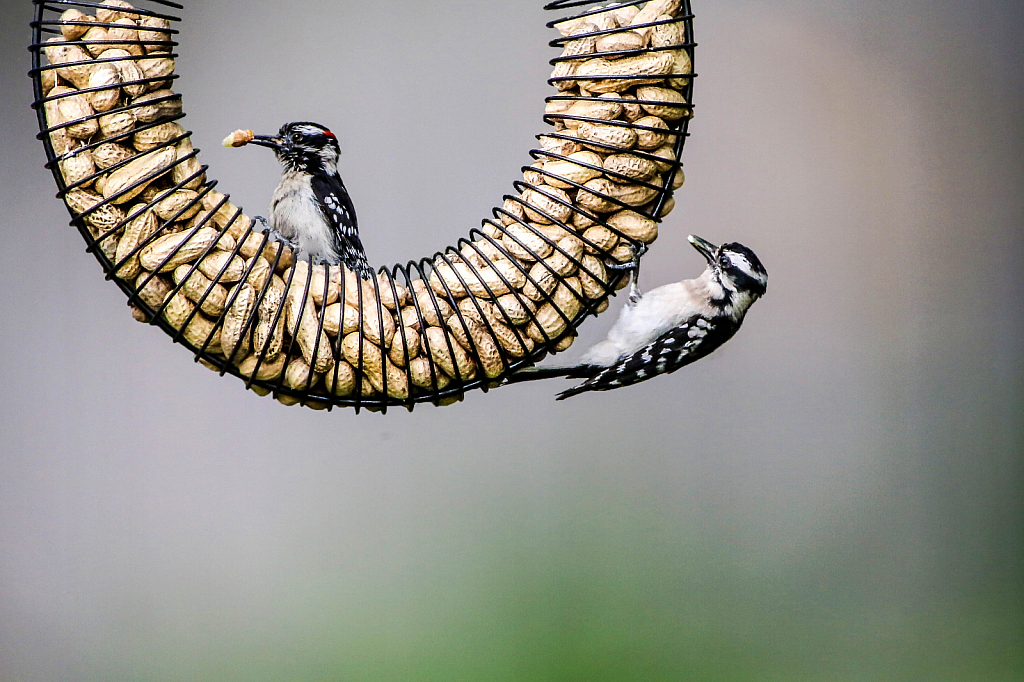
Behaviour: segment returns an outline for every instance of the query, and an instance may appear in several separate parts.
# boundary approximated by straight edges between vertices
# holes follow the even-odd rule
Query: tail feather
[[[511,375],[506,379],[505,384],[511,384],[553,378],[587,378],[593,375],[594,368],[587,365],[577,365],[573,366],[539,367],[524,368]]]
[[[584,383],[566,390],[556,395],[556,400],[561,401],[579,394],[593,390],[590,384]]]

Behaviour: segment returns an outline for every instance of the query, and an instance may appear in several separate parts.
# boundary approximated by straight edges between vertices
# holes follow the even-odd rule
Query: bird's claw
[[[608,268],[621,271],[628,270],[630,273],[630,289],[628,300],[630,306],[636,305],[642,297],[642,294],[638,287],[637,281],[639,276],[641,258],[645,255],[649,248],[646,244],[641,243],[639,247],[631,246],[632,253],[632,257],[630,261],[622,264],[617,263],[607,264]]]
[[[608,263],[607,267],[614,270],[624,271],[629,270],[635,271],[639,269],[641,260],[650,248],[645,244],[641,243],[638,247],[631,245],[632,256],[630,260],[624,263]]]

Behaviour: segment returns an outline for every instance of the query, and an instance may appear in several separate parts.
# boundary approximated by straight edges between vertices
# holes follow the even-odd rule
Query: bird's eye
[[[297,132],[292,134],[291,138],[294,143],[298,143],[302,141],[303,137],[301,133],[297,133]]]

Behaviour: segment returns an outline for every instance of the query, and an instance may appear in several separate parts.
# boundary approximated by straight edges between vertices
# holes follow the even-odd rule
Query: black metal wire
[[[540,361],[589,316],[593,315],[621,284],[624,272],[607,269],[603,277],[582,262],[589,252],[606,262],[611,256],[569,223],[577,214],[613,233],[633,250],[642,248],[641,242],[621,232],[595,212],[544,191],[550,187],[520,180],[512,184],[520,194],[504,196],[507,205],[493,209],[492,215],[455,246],[422,260],[380,269],[377,278],[358,282],[354,303],[359,316],[358,357],[353,365],[355,386],[352,395],[337,396],[342,362],[346,362],[344,309],[348,304],[349,273],[339,266],[323,266],[323,296],[308,364],[309,372],[303,387],[288,386],[285,374],[293,358],[307,359],[301,348],[298,331],[313,299],[314,266],[293,267],[279,243],[271,260],[263,257],[271,244],[268,234],[257,232],[253,219],[240,229],[235,227],[245,214],[236,207],[226,224],[239,236],[216,276],[198,301],[189,301],[192,310],[177,329],[163,315],[174,299],[187,300],[182,292],[205,258],[216,250],[222,235],[189,264],[188,272],[176,283],[172,280],[162,301],[151,306],[147,288],[159,277],[162,283],[173,274],[160,271],[176,257],[188,239],[184,237],[153,271],[142,269],[128,281],[115,274],[138,258],[146,248],[168,234],[183,215],[194,213],[184,233],[194,234],[215,223],[215,216],[230,204],[230,195],[214,196],[217,183],[205,177],[209,167],[199,164],[169,187],[159,191],[139,210],[137,197],[123,204],[133,210],[122,210],[114,200],[171,174],[198,158],[199,149],[186,154],[176,154],[174,162],[138,179],[119,194],[105,198],[78,215],[69,207],[75,226],[104,270],[148,321],[194,353],[196,361],[243,379],[247,387],[292,402],[331,409],[342,406],[386,412],[391,405],[412,408],[421,403],[445,404],[463,399],[467,391],[495,387],[509,373]],[[178,22],[181,18],[161,12],[160,8],[183,10],[184,6],[168,0],[143,0],[144,6],[128,10],[96,3],[59,0],[33,0],[36,13],[32,22],[31,69],[35,109],[47,162],[58,188],[58,199],[92,185],[97,178],[130,164],[141,152],[68,185],[59,164],[103,144],[127,140],[136,134],[185,118],[181,111],[95,142],[75,141],[82,145],[58,156],[53,146],[52,134],[109,115],[128,113],[140,108],[181,100],[177,93],[119,107],[55,125],[47,122],[46,107],[65,98],[117,88],[165,83],[168,88],[179,75],[157,76],[48,96],[43,91],[43,74],[61,68],[157,58],[176,59],[178,29],[149,27],[140,30],[164,34],[165,40],[63,40],[60,45],[81,47],[90,56],[87,46],[104,45],[125,50],[125,45],[142,46],[143,55],[121,56],[55,65],[42,63],[46,36],[62,36],[60,14],[69,9],[114,9],[129,14]],[[542,148],[529,151],[534,160],[564,160],[655,192],[644,206],[634,206],[541,168],[525,165],[521,171],[554,179],[624,209],[632,210],[656,222],[673,193],[672,186],[682,165],[680,159],[688,132],[689,114],[669,123],[667,130],[626,121],[597,119],[563,113],[545,113],[544,121],[552,126],[574,121],[660,134],[673,141],[674,160],[633,148],[627,153],[670,168],[654,176],[662,181],[639,181]],[[597,54],[567,55],[550,60],[552,65],[596,57],[627,57],[668,50],[685,49],[692,63],[695,45],[689,0],[682,0],[678,16],[671,19],[560,37],[549,44],[559,49],[574,41],[674,23],[682,25],[684,38],[680,44]],[[197,194],[168,219],[161,219],[155,230],[115,263],[100,246],[166,198],[185,188]],[[211,351],[244,288],[257,269],[264,270],[270,268],[242,325],[243,333],[232,349],[220,347],[223,358]],[[555,301],[555,294],[571,275],[562,277],[547,260],[557,253],[571,264],[573,273],[581,273],[600,283],[602,294],[593,300],[584,296],[582,288],[569,291],[579,305],[578,313],[569,316]],[[251,348],[255,362],[248,377],[241,373],[236,356],[260,319],[261,305],[269,290],[283,286],[283,300],[272,316],[269,334],[262,348]],[[387,370],[392,362],[384,336],[385,298],[394,303],[395,338],[401,338],[406,386],[394,386]],[[218,286],[226,289],[224,309],[220,316],[205,316],[213,330],[198,348],[188,340],[190,325],[204,314],[203,307]],[[578,257],[526,219],[528,211],[542,216],[564,236],[571,235],[583,244],[583,253]],[[692,113],[693,73],[673,74],[659,78],[685,81],[682,103],[632,99],[629,104],[668,106]],[[474,327],[484,331],[497,350],[502,370],[498,377],[488,377],[479,341],[473,336]],[[472,264],[475,257],[488,264],[494,254],[499,254],[540,297],[533,301],[496,265],[483,267]],[[628,150],[577,137],[571,128],[563,128],[537,136],[588,147],[624,152]],[[363,367],[371,345],[381,357],[381,389],[367,395],[364,388],[369,382]],[[527,202],[522,195],[529,190],[542,193],[555,204],[570,210],[565,220]],[[337,272],[339,327],[333,340],[324,330],[328,306]],[[552,337],[536,317],[543,305],[550,305],[566,328]],[[579,76],[572,74],[548,79],[552,85],[571,81],[641,79],[643,75],[613,75]],[[508,294],[530,315],[528,322],[516,324],[504,306],[491,303]],[[422,356],[430,373],[430,389],[418,388],[413,382],[413,361]],[[313,371],[324,341],[333,355],[335,366],[321,377]],[[410,331],[402,310],[413,309],[421,353],[410,358]],[[221,281],[234,262],[245,259],[243,252],[253,253],[236,284]],[[593,0],[562,0],[546,4],[546,10],[562,10],[599,4]],[[609,7],[597,7],[549,22],[548,28],[608,11]],[[608,101],[595,96],[560,93],[547,97],[546,102]],[[287,361],[278,377],[259,380],[260,369],[282,357]],[[124,216],[106,229],[90,227],[89,221],[102,212]],[[432,348],[427,320],[437,318],[445,339],[441,347]],[[546,256],[539,254],[510,229],[512,225],[544,243]],[[518,343],[519,358],[503,345],[496,326],[505,326]],[[451,359],[454,374],[445,385],[434,351]],[[154,153],[188,140],[192,132],[185,130],[145,153]],[[272,360],[267,354],[280,324],[288,339]],[[556,283],[549,290],[530,273],[538,263]],[[475,368],[476,376],[464,378],[457,351],[464,351]],[[456,286],[469,292],[472,315],[462,308],[451,287]],[[366,318],[376,312],[378,342],[366,338]],[[114,23],[69,21],[69,25],[108,28],[124,28]],[[469,342],[465,349],[452,334],[457,327]],[[150,53],[146,46],[159,45],[168,52]],[[532,339],[528,329],[532,324],[543,341]],[[291,299],[301,290],[302,300],[293,308]],[[295,278],[304,268],[306,283],[296,283]],[[614,8],[643,4],[643,0],[632,0]],[[513,243],[526,259],[507,250]],[[363,298],[372,293],[376,309]],[[486,312],[492,306],[499,317],[493,318]],[[522,217],[506,209],[510,203]],[[449,307],[453,311],[446,319],[443,311]],[[484,271],[495,277],[490,285]],[[482,299],[471,291],[483,290]],[[403,306],[403,289],[409,299]]]

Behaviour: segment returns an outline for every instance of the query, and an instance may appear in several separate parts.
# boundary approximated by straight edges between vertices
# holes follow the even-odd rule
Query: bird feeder
[[[575,12],[546,24],[560,34],[550,45],[563,51],[555,60],[543,121],[548,125],[512,193],[464,239],[429,258],[379,269],[376,278],[363,280],[341,265],[311,264],[268,235],[211,180],[185,127],[181,96],[175,92],[179,4],[165,0],[82,2],[35,0],[31,75],[40,131],[49,167],[75,226],[111,281],[125,293],[136,320],[158,327],[210,369],[240,378],[254,392],[316,409],[344,406],[384,411],[392,407],[459,402],[469,390],[498,387],[509,374],[571,347],[580,323],[608,308],[608,297],[626,283],[623,267],[656,238],[659,222],[674,208],[673,191],[682,184],[681,158],[692,110],[694,44],[689,0],[653,0],[595,7],[593,2],[563,0],[547,4],[547,10]]]

